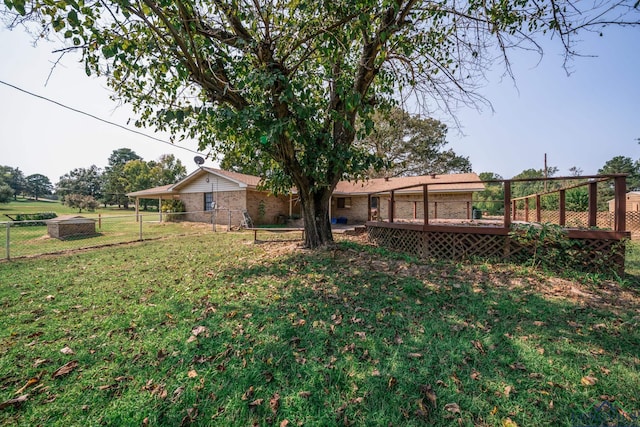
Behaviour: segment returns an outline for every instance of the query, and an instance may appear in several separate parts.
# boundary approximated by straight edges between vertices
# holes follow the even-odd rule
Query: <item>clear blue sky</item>
[[[516,79],[502,78],[502,70],[496,70],[489,75],[489,81],[481,93],[493,104],[494,112],[486,106],[481,112],[471,108],[458,109],[457,116],[462,125],[461,133],[452,126],[452,120],[444,114],[433,116],[450,124],[449,147],[458,153],[469,157],[475,172],[491,171],[508,178],[528,168],[542,169],[545,152],[550,166],[557,166],[564,176],[573,165],[583,169],[585,174],[594,174],[607,160],[619,155],[640,159],[640,146],[636,140],[640,135],[640,28],[608,29],[603,37],[587,37],[579,49],[583,54],[598,56],[578,58],[572,63],[572,75],[568,77],[563,67],[558,45],[550,42],[542,62],[533,52],[511,56]],[[146,160],[153,160],[166,153],[174,154],[184,163],[189,172],[195,169],[192,153],[121,130],[43,101],[0,84],[0,164],[19,168],[26,174],[43,173],[54,183],[64,174],[77,167],[105,166],[112,151],[124,147],[131,148]],[[127,119],[134,116],[128,107],[119,107],[109,99],[109,91],[102,80],[86,76],[78,58],[70,56],[60,63],[45,86],[47,77],[58,55],[51,52],[57,45],[43,42],[34,48],[30,37],[22,31],[0,29],[0,80],[7,82],[111,121],[126,125]],[[177,144],[196,151],[195,141]],[[166,140],[167,135],[155,135]]]

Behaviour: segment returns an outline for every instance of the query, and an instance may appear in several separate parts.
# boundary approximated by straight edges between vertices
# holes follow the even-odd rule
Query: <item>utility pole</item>
[[[547,180],[548,176],[547,157],[547,153],[544,153],[544,175],[545,179],[544,184],[544,190],[546,193],[547,189]]]

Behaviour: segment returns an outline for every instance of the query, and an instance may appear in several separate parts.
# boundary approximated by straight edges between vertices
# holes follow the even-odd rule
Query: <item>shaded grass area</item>
[[[492,425],[576,425],[606,399],[630,419],[640,410],[640,343],[638,294],[613,282],[586,285],[521,268],[487,264],[425,263],[346,240],[333,250],[315,251],[289,250],[293,244],[251,244],[252,235],[226,233],[143,243],[74,255],[0,263],[0,403],[27,393],[26,402],[0,409],[0,424],[39,425],[288,425]],[[60,376],[57,369],[75,360],[78,365]],[[60,352],[68,347],[74,354]]]

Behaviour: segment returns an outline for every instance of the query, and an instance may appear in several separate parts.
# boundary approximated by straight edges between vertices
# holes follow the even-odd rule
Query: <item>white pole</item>
[[[10,228],[11,224],[12,223],[8,222],[6,224],[6,259],[9,260],[10,260]]]

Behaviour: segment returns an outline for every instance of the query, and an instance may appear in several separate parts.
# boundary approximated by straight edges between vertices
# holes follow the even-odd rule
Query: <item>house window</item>
[[[351,198],[349,197],[338,197],[337,200],[337,208],[340,209],[347,209],[351,208]]]
[[[373,209],[377,209],[379,205],[379,197],[371,197],[371,208]]]
[[[210,193],[204,193],[204,211],[209,211],[213,210],[213,193],[209,192]]]

